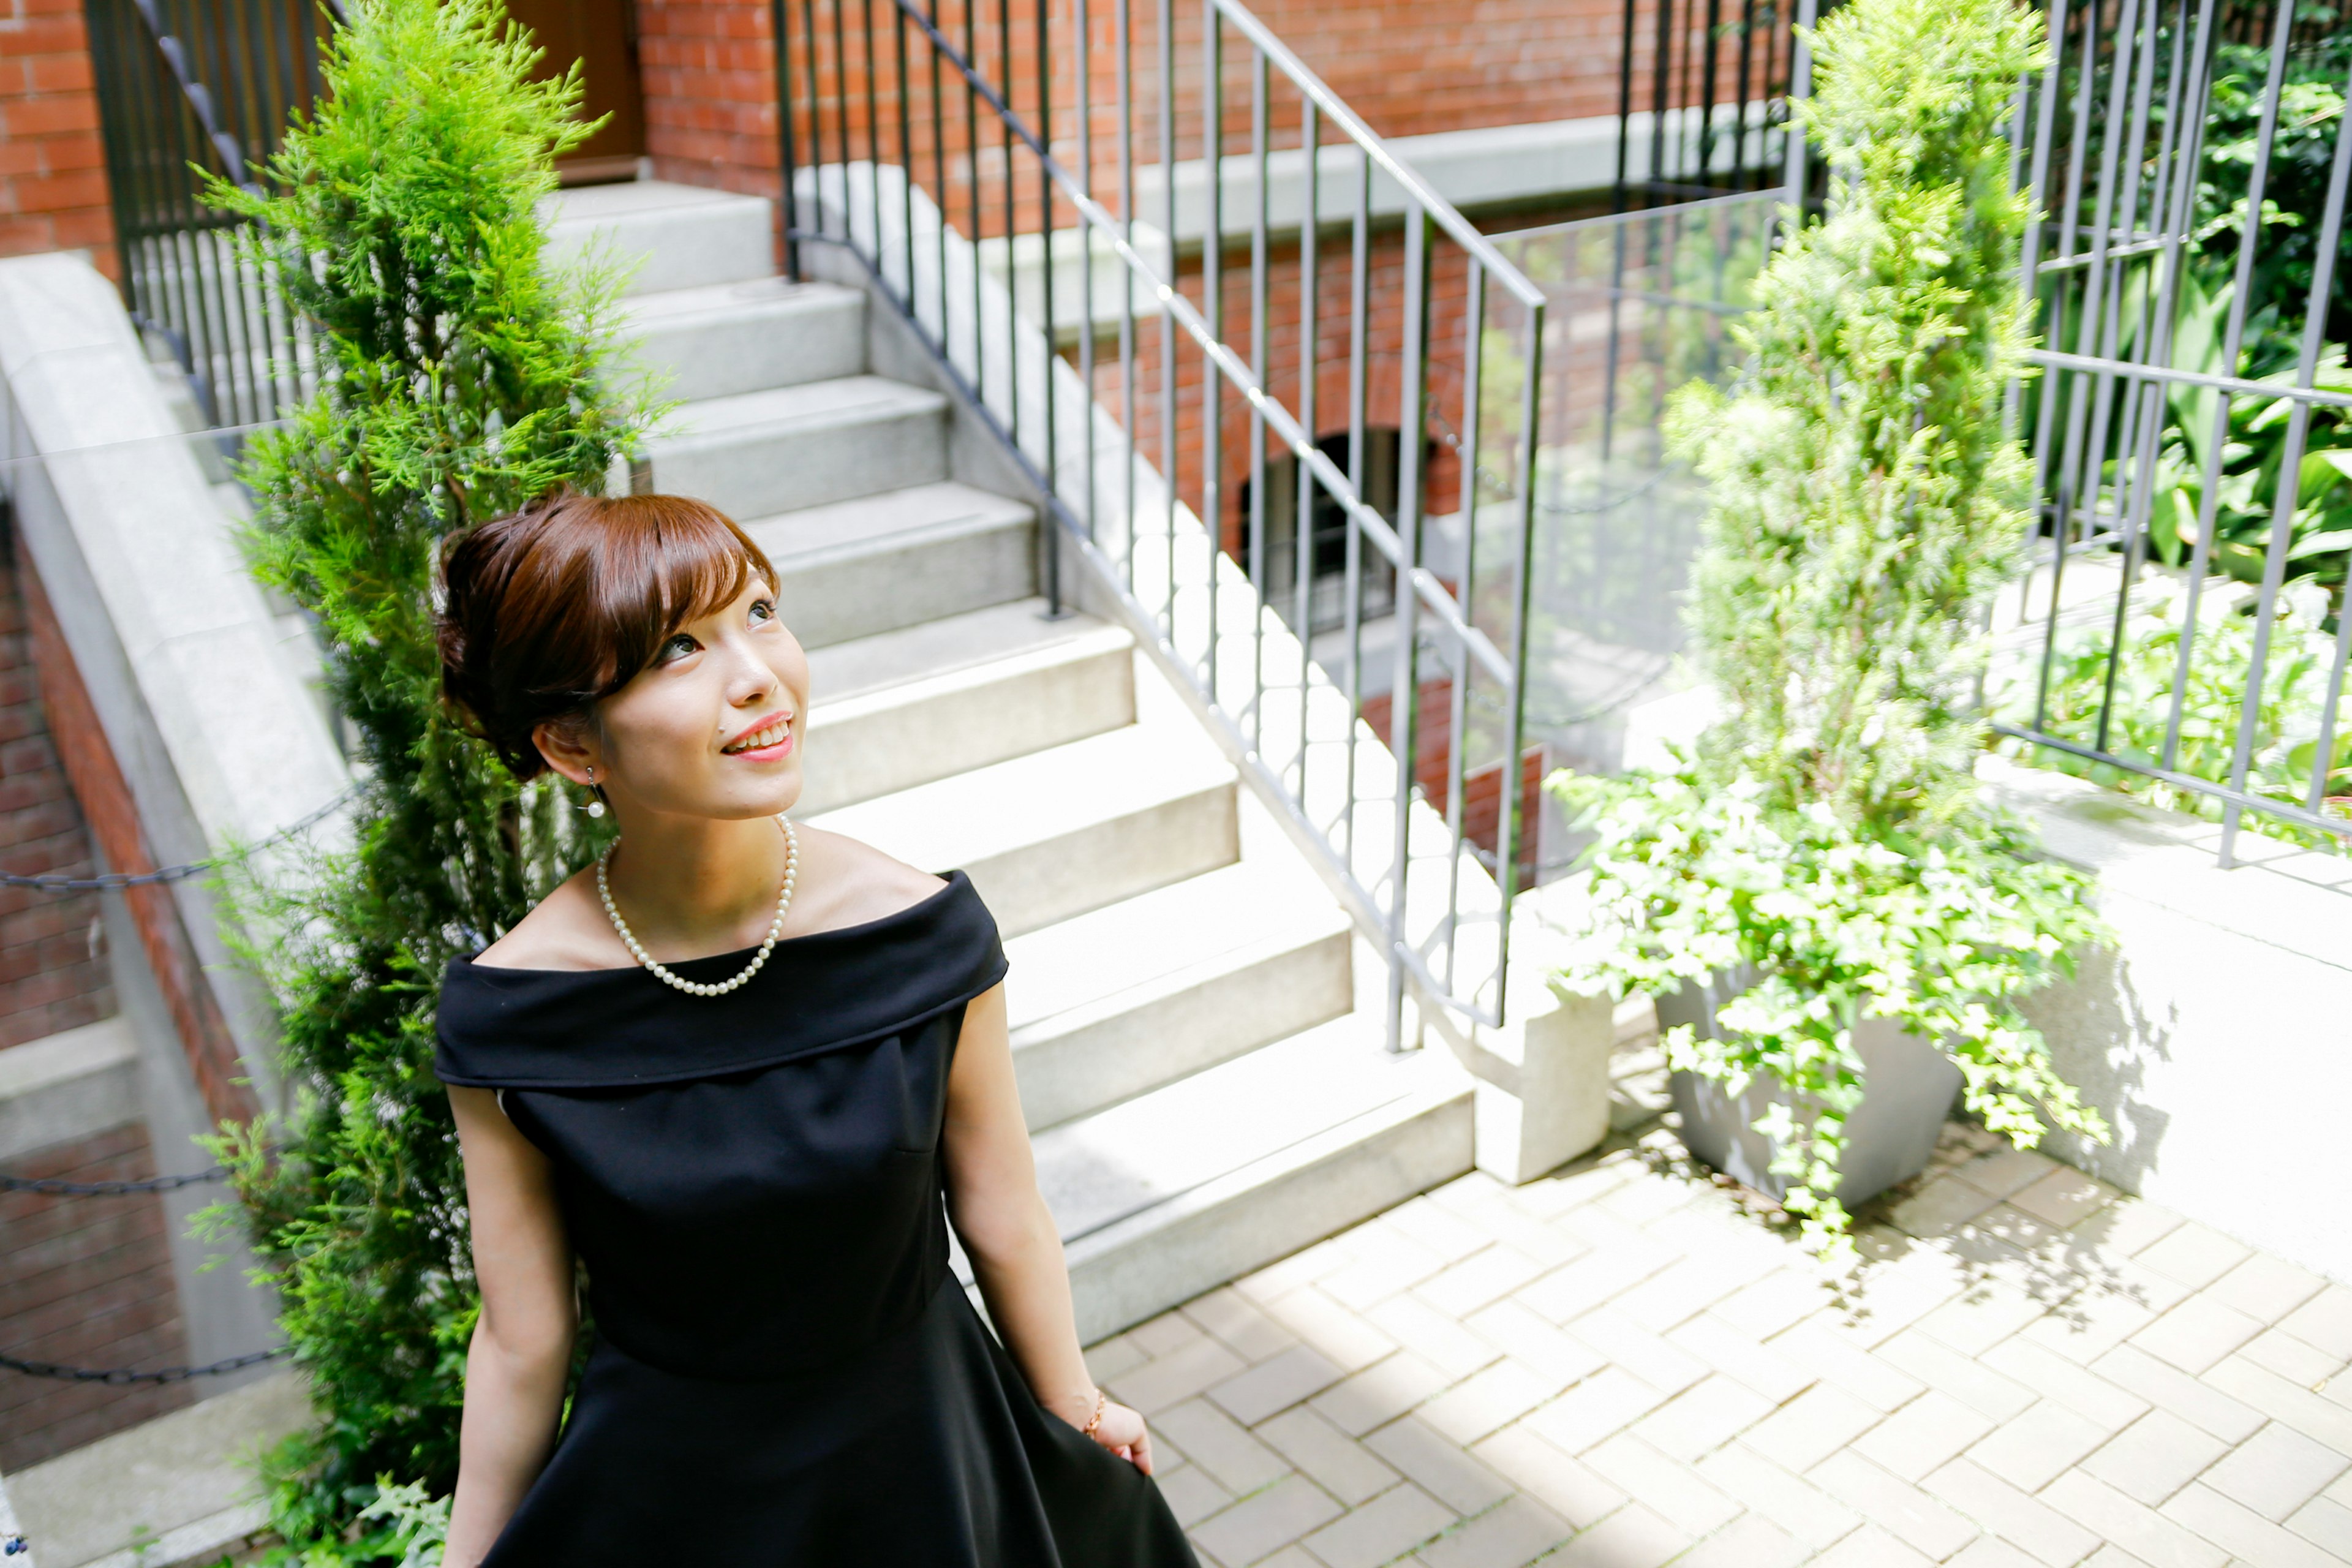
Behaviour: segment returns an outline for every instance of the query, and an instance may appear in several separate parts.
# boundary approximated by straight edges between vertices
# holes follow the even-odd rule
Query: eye
[[[761,599],[753,602],[750,608],[750,615],[753,624],[761,624],[775,620],[778,611],[771,600]]]
[[[672,636],[664,642],[657,655],[657,662],[666,663],[697,650],[699,646],[690,635],[679,633]]]

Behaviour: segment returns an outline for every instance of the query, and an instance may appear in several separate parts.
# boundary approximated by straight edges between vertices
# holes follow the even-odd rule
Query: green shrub
[[[536,51],[490,0],[355,0],[324,61],[322,101],[289,133],[262,195],[215,184],[213,201],[251,220],[257,249],[318,335],[317,393],[253,446],[242,469],[256,503],[247,543],[256,574],[315,615],[328,647],[328,690],[357,737],[356,847],[318,858],[296,884],[235,889],[253,961],[277,995],[293,1110],[223,1136],[243,1207],[212,1211],[215,1226],[242,1226],[258,1253],[320,1421],[270,1461],[278,1528],[297,1545],[340,1538],[378,1495],[380,1475],[445,1495],[454,1481],[464,1356],[477,1310],[458,1155],[446,1097],[430,1069],[435,988],[444,961],[492,941],[597,847],[557,789],[516,782],[440,708],[429,596],[436,546],[446,535],[563,482],[594,492],[653,413],[639,395],[614,389],[604,359],[612,285],[551,275],[535,203],[553,187],[551,157],[583,139],[578,77],[532,83]]]
[[[2014,1005],[2098,933],[2079,873],[2033,858],[2023,825],[1981,805],[1971,773],[1986,731],[1972,701],[1990,595],[2017,572],[2030,472],[2001,419],[2003,388],[2023,371],[2029,328],[2015,274],[2025,213],[1999,129],[2023,74],[2043,63],[2040,17],[2010,0],[1853,0],[1813,34],[1819,92],[1801,110],[1832,172],[1829,216],[1792,235],[1756,282],[1757,307],[1733,327],[1748,359],[1727,393],[1697,384],[1676,396],[1671,432],[1712,489],[1688,615],[1696,670],[1713,683],[1720,711],[1681,771],[1612,780],[1555,777],[1554,786],[1600,838],[1589,857],[1591,923],[1561,979],[1575,989],[1660,989],[1754,964],[1764,978],[1720,1013],[1718,1039],[1670,1033],[1669,1065],[1734,1084],[1770,1074],[1799,1101],[1761,1121],[1810,1237],[1839,1246],[1848,1217],[1832,1194],[1844,1121],[1864,1088],[1851,1032],[1865,1013],[1897,1017],[1959,1063],[1967,1104],[2022,1145],[2052,1121],[2102,1138],[2105,1130],[2052,1069],[2044,1043]]]

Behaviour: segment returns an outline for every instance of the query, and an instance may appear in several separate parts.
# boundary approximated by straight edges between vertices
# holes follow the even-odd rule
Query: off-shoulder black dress
[[[498,1089],[510,1120],[551,1160],[572,1245],[585,1264],[596,1340],[555,1452],[487,1559],[486,1568],[595,1568],[660,1562],[691,1568],[1195,1568],[1195,1557],[1153,1482],[1042,1407],[950,1275],[939,1154],[948,1071],[966,1005],[1007,970],[994,922],[965,874],[956,870],[934,895],[877,921],[783,940],[754,980],[722,997],[687,996],[641,969],[534,972],[451,962],[441,992],[436,1069],[446,1083]],[[686,979],[720,981],[743,967],[749,951],[672,965]]]

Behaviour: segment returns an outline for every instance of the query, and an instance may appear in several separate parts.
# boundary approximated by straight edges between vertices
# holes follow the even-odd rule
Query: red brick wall
[[[79,0],[0,0],[0,256],[89,247],[98,266],[111,278],[117,270],[98,112]]]
[[[780,163],[773,60],[769,40],[770,5],[739,0],[637,0],[636,8],[647,152],[658,178],[774,197]]]
[[[73,1365],[151,1368],[185,1363],[186,1348],[171,1266],[162,1200],[152,1194],[131,1197],[49,1195],[0,1191],[0,1350],[17,1358]],[[0,1370],[0,1473],[16,1470],[190,1403],[187,1384],[110,1385],[62,1382]],[[8,1166],[9,1174],[88,1182],[145,1178],[156,1173],[144,1130],[133,1124],[37,1153]]]
[[[0,869],[20,874],[92,875],[95,870],[87,828],[57,752],[42,707],[13,552],[0,545]],[[0,1048],[110,1016],[116,1009],[108,962],[92,937],[100,910],[96,894],[58,894],[0,887]]]

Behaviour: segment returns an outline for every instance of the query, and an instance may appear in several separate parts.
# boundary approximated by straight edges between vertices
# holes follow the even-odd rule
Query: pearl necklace
[[[605,910],[620,938],[638,961],[657,978],[677,990],[695,995],[716,996],[730,993],[751,980],[765,964],[780,936],[793,896],[797,872],[797,840],[795,828],[790,818],[779,813],[776,820],[781,824],[787,841],[787,860],[775,917],[753,960],[740,973],[723,982],[709,984],[685,980],[646,953],[619,912],[608,887],[607,864],[618,839],[600,855],[596,863],[597,887]]]

